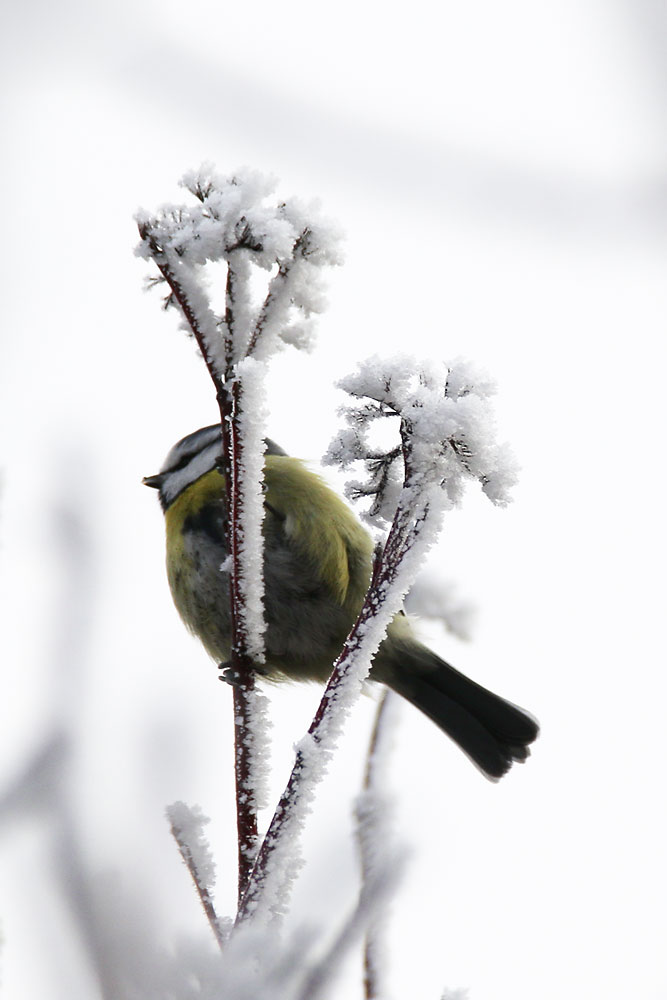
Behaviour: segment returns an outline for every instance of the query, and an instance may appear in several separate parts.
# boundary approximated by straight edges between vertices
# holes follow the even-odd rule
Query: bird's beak
[[[152,488],[158,489],[162,486],[163,476],[160,474],[156,474],[142,478],[142,484]]]

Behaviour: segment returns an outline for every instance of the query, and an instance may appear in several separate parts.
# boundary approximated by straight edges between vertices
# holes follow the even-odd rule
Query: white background
[[[391,916],[388,967],[392,996],[438,999],[444,986],[469,986],[471,1000],[662,999],[667,993],[665,961],[664,666],[664,440],[667,13],[652,0],[375,4],[117,0],[112,4],[25,1],[5,16],[2,39],[3,98],[0,555],[3,657],[0,788],[8,790],[54,730],[70,734],[64,787],[81,849],[105,907],[111,893],[122,917],[141,898],[144,928],[166,947],[186,933],[208,934],[163,818],[164,805],[179,798],[203,806],[219,868],[219,910],[231,911],[234,892],[229,693],[172,608],[163,569],[162,519],[153,494],[140,486],[179,436],[216,419],[215,401],[203,365],[156,295],[141,292],[147,266],[133,258],[135,209],[184,198],[175,185],[183,170],[209,159],[224,173],[244,163],[278,175],[283,193],[318,197],[347,232],[347,264],[334,273],[315,355],[281,354],[270,387],[271,435],[293,454],[318,459],[337,425],[334,381],[370,353],[473,358],[492,372],[500,385],[499,423],[524,468],[512,508],[500,512],[472,493],[464,511],[450,516],[432,566],[480,608],[473,643],[465,645],[434,629],[426,633],[444,657],[538,715],[544,732],[529,762],[494,787],[428,722],[406,705],[400,716],[391,767],[397,827],[412,859]],[[6,997],[75,999],[97,995],[54,860],[54,819],[47,792],[12,807],[1,831],[0,980]],[[305,839],[308,859],[295,899],[296,918],[335,928],[354,898],[356,870],[350,815],[374,704],[366,697],[350,719],[348,740],[323,788]],[[315,687],[271,691],[275,717],[274,794],[283,786],[292,750],[318,700]],[[344,969],[337,996],[361,996],[357,954]]]

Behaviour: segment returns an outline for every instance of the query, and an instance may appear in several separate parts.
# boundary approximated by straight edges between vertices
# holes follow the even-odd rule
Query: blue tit
[[[268,678],[326,681],[363,602],[370,581],[373,553],[371,537],[345,502],[299,460],[289,456],[268,440],[264,470],[264,559],[266,636],[266,662],[260,669]],[[157,489],[166,521],[167,573],[173,600],[184,622],[219,664],[230,656],[230,613],[229,574],[220,570],[227,557],[224,479],[218,467],[222,451],[220,424],[205,427],[183,438],[171,449],[159,474],[144,478],[144,484]],[[370,676],[394,689],[436,723],[492,781],[501,777],[515,761],[524,761],[539,731],[535,720],[527,713],[461,674],[418,641],[405,614],[396,615],[375,657]]]

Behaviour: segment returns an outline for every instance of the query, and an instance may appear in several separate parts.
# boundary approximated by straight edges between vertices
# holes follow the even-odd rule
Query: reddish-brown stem
[[[223,466],[229,529],[228,538],[232,565],[230,574],[231,593],[232,642],[230,665],[234,675],[234,763],[236,794],[238,860],[238,904],[239,908],[245,893],[256,857],[258,844],[258,829],[255,797],[252,785],[252,765],[250,739],[253,695],[255,686],[253,663],[246,651],[246,628],[238,613],[244,601],[239,586],[239,529],[241,522],[238,479],[243,443],[238,431],[237,415],[239,411],[241,392],[239,381],[233,380],[230,392],[226,384],[218,394],[222,423],[223,451]]]
[[[254,674],[251,669],[246,669],[244,678],[234,683],[234,710],[235,766],[238,855],[238,905],[239,909],[248,885],[257,853],[258,835],[256,807],[248,747],[248,733],[252,731],[252,697],[255,685]]]
[[[277,288],[284,284],[297,257],[303,254],[304,246],[311,231],[306,228],[300,235],[295,242],[290,260],[282,263],[272,281],[251,334],[247,354],[252,355],[255,351],[263,333],[271,311],[272,306],[278,294]]]
[[[365,937],[364,943],[363,960],[363,976],[364,1000],[376,1000],[379,995],[376,980],[376,961],[374,955],[376,944],[372,935],[369,930]]]
[[[289,272],[291,262],[286,264],[281,265],[277,273],[274,278],[264,301],[250,338],[248,350],[249,355],[253,354],[261,337],[267,322],[271,309],[271,307],[277,295],[276,290],[278,283],[283,284]]]
[[[230,667],[235,679],[234,700],[235,765],[238,850],[238,894],[239,904],[245,892],[256,855],[258,839],[255,799],[252,783],[252,751],[248,737],[254,687],[253,663],[247,652],[246,634],[242,616],[243,598],[240,589],[239,541],[241,522],[239,471],[241,467],[242,443],[238,425],[241,390],[239,381],[233,377],[233,359],[231,355],[231,336],[226,339],[226,370],[224,374],[219,371],[209,355],[206,341],[186,292],[166,256],[152,238],[147,228],[140,225],[140,233],[151,245],[155,261],[191,329],[203,356],[215,388],[220,411],[223,443],[221,469],[224,475],[229,549],[231,560],[230,585],[231,619],[231,644]],[[230,332],[233,321],[234,280],[230,278],[227,288],[227,324]]]

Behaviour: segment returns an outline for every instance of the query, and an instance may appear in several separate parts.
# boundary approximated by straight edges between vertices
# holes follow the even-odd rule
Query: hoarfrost
[[[241,460],[237,478],[240,494],[238,500],[241,512],[242,535],[239,541],[239,587],[243,596],[242,615],[246,633],[247,652],[257,664],[265,661],[263,636],[266,628],[263,607],[264,590],[262,526],[264,511],[262,480],[265,446],[265,430],[267,410],[265,388],[266,364],[250,357],[238,362],[237,373],[242,385],[242,397],[239,412],[239,430],[242,443]]]
[[[198,877],[200,884],[210,891],[214,887],[215,881],[215,865],[208,842],[203,833],[204,826],[211,821],[198,806],[190,807],[179,801],[166,808],[166,814],[180,846],[186,848]]]
[[[270,750],[269,734],[272,724],[269,715],[269,699],[255,687],[251,690],[246,690],[245,697],[249,709],[246,720],[246,748],[248,752],[248,786],[246,790],[251,797],[255,810],[266,808],[269,804]]]
[[[276,198],[277,180],[245,167],[228,176],[218,175],[210,165],[186,173],[180,183],[198,200],[196,205],[164,206],[155,217],[141,210],[136,217],[143,238],[136,251],[139,256],[165,259],[180,278],[190,297],[194,291],[186,272],[201,284],[200,270],[205,264],[225,261],[228,266],[228,293],[234,300],[234,324],[230,324],[230,310],[215,319],[226,343],[227,359],[235,363],[249,353],[267,360],[282,342],[305,348],[312,342],[312,326],[306,322],[311,315],[322,311],[325,303],[320,273],[323,266],[341,264],[341,234],[337,226],[323,217],[318,202]],[[252,303],[251,286],[252,267],[272,273],[263,304]],[[207,337],[208,357],[217,357],[218,337]]]
[[[516,465],[508,447],[496,442],[493,412],[489,401],[495,390],[494,382],[469,363],[459,360],[446,364],[417,361],[404,354],[389,361],[373,357],[361,363],[355,372],[338,383],[355,400],[341,409],[347,425],[333,440],[324,461],[338,464],[344,469],[361,465],[366,476],[348,481],[346,492],[352,500],[371,499],[364,516],[379,528],[391,521],[397,502],[409,503],[416,502],[424,509],[443,512],[460,504],[466,483],[476,479],[493,504],[502,505],[509,503],[509,491],[516,481]],[[369,432],[381,418],[399,418],[401,445],[384,450],[373,447]],[[402,492],[403,501],[399,501],[403,463],[408,473]],[[439,526],[440,517],[435,516],[433,526]]]

